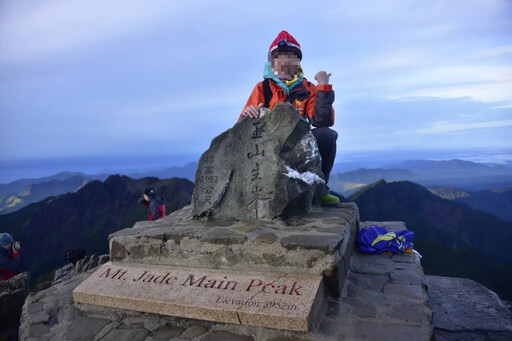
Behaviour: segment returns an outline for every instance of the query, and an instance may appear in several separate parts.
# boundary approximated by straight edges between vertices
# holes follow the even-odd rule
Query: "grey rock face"
[[[436,336],[440,339],[459,340],[481,339],[486,340],[512,340],[512,314],[494,292],[474,281],[467,279],[433,276],[427,276],[428,290],[431,305],[434,312],[433,322]]]
[[[28,293],[27,281],[28,273],[24,272],[8,280],[0,282],[0,340],[16,340],[18,335],[19,321],[23,304]]]
[[[207,217],[213,220],[238,220],[245,221],[259,219],[273,219],[277,217],[287,218],[309,212],[313,204],[319,202],[325,184],[321,167],[321,160],[315,138],[311,133],[309,123],[288,103],[279,103],[268,113],[257,119],[244,117],[231,128],[214,139],[210,148],[201,156],[195,177],[195,187],[192,199],[194,216]]]

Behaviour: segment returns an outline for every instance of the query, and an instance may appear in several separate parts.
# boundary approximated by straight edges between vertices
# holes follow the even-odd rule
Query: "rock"
[[[17,339],[20,318],[25,299],[28,293],[27,283],[28,273],[24,272],[6,281],[0,281],[0,335],[4,335],[9,336],[5,340],[13,339]]]
[[[105,341],[116,341],[121,340],[140,341],[144,341],[146,337],[149,333],[149,331],[143,328],[132,328],[124,327],[126,328],[114,329],[103,338],[100,340]]]
[[[428,340],[426,333],[421,329],[414,326],[381,322],[369,322],[362,320],[357,322],[355,328],[354,339],[359,340],[373,340],[386,341],[388,340],[392,341],[399,340]]]
[[[150,336],[156,341],[167,341],[171,339],[172,338],[179,336],[186,329],[174,326],[163,326],[159,328]]]
[[[197,217],[206,217],[212,220],[244,220],[284,218],[308,213],[314,203],[318,203],[325,185],[321,168],[321,160],[315,138],[311,133],[308,121],[298,114],[290,103],[279,103],[267,114],[257,119],[244,117],[231,128],[214,139],[209,149],[201,156],[195,177],[195,187],[192,198],[193,215]]]
[[[63,338],[65,340],[89,340],[94,339],[94,336],[100,332],[110,321],[103,319],[94,318],[88,317],[78,317],[69,327],[66,333],[64,333]]]
[[[433,323],[436,335],[450,339],[477,339],[476,331],[496,334],[491,340],[504,336],[503,340],[512,338],[512,314],[494,292],[474,281],[467,279],[432,276],[427,276],[428,292],[431,306],[434,313]]]
[[[206,327],[199,325],[192,325],[186,329],[180,337],[187,340],[191,340],[207,332],[208,329]]]
[[[93,254],[94,255],[84,257],[75,263],[77,264],[68,264],[56,270],[54,276],[53,280],[50,284],[53,285],[59,283],[68,279],[73,276],[86,272],[93,268],[106,262],[109,260],[109,255],[102,255],[98,256]],[[46,285],[40,290],[47,289],[50,285]]]
[[[341,234],[339,235],[318,236],[314,235],[293,235],[285,237],[281,239],[281,244],[286,248],[290,250],[299,247],[309,249],[314,248],[329,251],[333,251],[340,247],[339,246],[343,238]]]
[[[249,336],[233,334],[233,333],[225,331],[216,331],[202,338],[201,341],[254,341],[254,338]]]

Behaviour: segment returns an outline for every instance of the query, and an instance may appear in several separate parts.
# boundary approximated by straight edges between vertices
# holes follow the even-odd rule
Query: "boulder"
[[[0,341],[7,340],[18,340],[18,328],[23,305],[28,294],[28,289],[27,285],[28,281],[28,272],[24,272],[8,280],[0,282]]]
[[[212,220],[237,220],[246,221],[262,219],[287,218],[308,213],[314,204],[318,204],[325,186],[321,165],[321,159],[316,142],[307,120],[297,113],[290,103],[278,103],[272,111],[260,110],[260,117],[256,119],[244,117],[230,129],[213,139],[210,148],[201,156],[195,176],[195,187],[192,198],[194,217],[206,217]]]

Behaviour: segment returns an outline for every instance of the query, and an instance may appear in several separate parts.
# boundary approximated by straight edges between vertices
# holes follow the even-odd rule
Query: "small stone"
[[[377,311],[375,307],[370,304],[369,304],[358,298],[353,297],[345,298],[345,302],[349,304],[352,308],[355,315],[359,317],[364,317],[371,318],[376,317],[376,313]]]
[[[282,246],[289,250],[299,247],[299,248],[312,249],[319,249],[325,251],[333,251],[337,249],[340,245],[343,238],[342,236],[329,236],[307,235],[290,235],[292,236],[283,237],[280,242]]]
[[[205,327],[200,325],[192,325],[186,329],[180,337],[184,339],[191,340],[207,332],[209,330]]]
[[[219,228],[214,228],[207,231],[200,239],[202,242],[206,242],[214,244],[232,245],[233,244],[243,244],[248,238],[244,235],[227,229]]]
[[[39,302],[33,302],[35,303],[30,303],[27,307],[27,312],[28,314],[32,314],[43,310],[43,305]]]
[[[421,267],[414,263],[398,262],[397,262],[393,264],[393,269],[398,270],[417,270],[421,268]]]
[[[154,238],[154,239],[165,240],[165,234],[170,231],[172,231],[171,227],[167,225],[162,225],[160,226],[151,228],[144,230],[144,236]]]
[[[95,336],[95,340],[100,340],[113,329],[118,327],[119,325],[119,323],[117,322],[113,322],[108,324]]]
[[[362,264],[386,265],[391,264],[390,259],[389,261],[389,256],[385,255],[373,255],[357,254],[353,256],[356,257],[359,263]]]
[[[178,229],[174,231],[171,232],[167,232],[165,235],[167,240],[174,240],[178,245],[182,240],[182,239],[186,237],[193,238],[198,238],[204,234],[209,230],[209,228],[202,226],[192,226],[194,227],[189,227]]]
[[[263,253],[262,256],[265,261],[270,265],[274,265],[275,266],[283,264],[284,260],[285,262],[285,257],[281,255],[277,256],[276,254],[271,254]]]
[[[399,269],[401,270],[395,270],[390,273],[391,280],[393,283],[402,284],[417,285],[421,285],[422,281],[422,279],[420,275],[417,271],[411,270],[403,270]]]
[[[381,341],[412,340],[430,340],[430,336],[426,328],[399,324],[394,324],[383,322],[382,323],[365,321],[358,321],[354,329],[354,339],[361,340],[377,340]]]
[[[412,298],[421,299],[425,299],[425,293],[423,290],[422,286],[418,285],[409,285],[403,284],[387,283],[384,288],[384,294],[390,301],[394,297],[404,297],[404,296]]]
[[[318,228],[316,231],[323,233],[330,233],[337,234],[342,233],[342,229],[343,230],[341,226],[332,226],[328,227]]]
[[[252,221],[254,222],[243,222],[243,224],[234,228],[236,230],[245,233],[255,230],[261,227],[261,224],[257,223],[259,222]]]
[[[406,299],[395,299],[388,302],[389,306],[384,309],[385,315],[395,317],[405,321],[414,323],[420,325],[424,324],[427,321],[423,305],[412,302]]]
[[[126,256],[126,250],[124,246],[120,243],[115,240],[113,240],[111,244],[110,254],[110,258],[113,260],[123,260]]]
[[[163,326],[159,328],[150,336],[156,341],[166,341],[172,338],[179,336],[185,329],[185,328],[173,326]]]
[[[384,275],[369,275],[354,273],[349,276],[348,280],[360,287],[362,289],[368,289],[378,291],[382,291],[383,287],[389,280],[388,276]]]
[[[262,244],[262,243],[266,244],[270,244],[274,243],[277,239],[277,237],[274,233],[268,232],[269,233],[264,233],[255,238],[252,242],[256,244]]]
[[[499,341],[497,340],[488,338],[488,336],[478,331],[474,332],[468,332],[464,331],[460,332],[453,332],[434,329],[435,340],[438,341],[495,341]],[[503,341],[509,341],[512,339],[508,338],[507,339],[503,339]]]
[[[67,332],[63,335],[65,340],[90,340],[94,339],[94,336],[100,332],[110,321],[105,319],[94,318],[88,317],[79,317],[71,322],[70,326],[67,328]]]
[[[49,321],[50,317],[47,313],[42,311],[43,312],[33,313],[35,314],[30,314],[29,317],[31,323],[45,323]]]
[[[406,253],[408,254],[403,253],[405,254],[399,254],[393,255],[390,259],[395,262],[410,263],[415,263],[415,255],[411,253]]]
[[[202,341],[254,341],[254,338],[250,336],[241,335],[235,334],[225,331],[215,331],[208,335],[204,336],[201,340]]]
[[[40,323],[36,323],[38,324],[33,324],[28,327],[27,326],[28,336],[38,338],[40,338],[45,335],[49,333],[50,329],[47,325]]]
[[[390,265],[386,264],[361,263],[358,258],[352,257],[350,265],[351,271],[358,273],[371,275],[375,274],[386,275],[391,271]]]
[[[105,336],[101,341],[117,341],[121,340],[138,341],[143,341],[149,333],[149,331],[143,328],[121,328],[119,329],[114,329]]]

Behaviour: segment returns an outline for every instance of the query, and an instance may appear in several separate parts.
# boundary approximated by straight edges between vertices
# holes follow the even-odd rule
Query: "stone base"
[[[309,214],[303,217],[286,220],[260,220],[251,222],[223,221],[206,222],[192,218],[191,205],[155,222],[139,222],[132,228],[123,229],[109,236],[111,261],[116,262],[125,262],[143,264],[165,265],[189,268],[224,269],[228,270],[317,275],[324,276],[327,295],[337,297],[344,283],[348,271],[350,259],[354,249],[355,239],[359,226],[359,213],[355,203],[344,203],[332,208],[316,208]]]
[[[384,255],[365,255],[355,254],[351,256],[349,275],[340,298],[325,297],[326,311],[317,313],[308,332],[289,331],[246,325],[194,320],[86,304],[73,304],[71,291],[90,276],[92,272],[64,278],[49,288],[29,296],[25,303],[21,320],[20,340],[100,340],[104,341],[125,340],[218,341],[234,340],[239,341],[313,341],[366,340],[430,340],[432,335],[431,312],[429,308],[424,276],[417,256],[413,254],[388,256]]]

